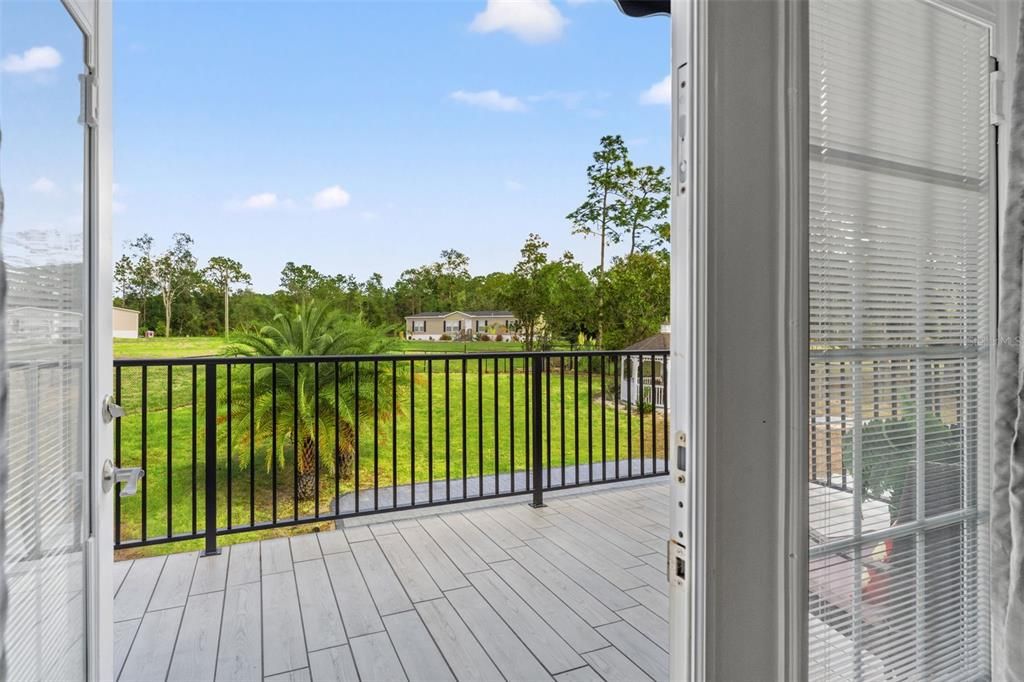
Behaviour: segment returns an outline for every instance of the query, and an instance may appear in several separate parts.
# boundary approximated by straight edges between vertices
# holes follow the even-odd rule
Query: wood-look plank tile
[[[225,590],[227,571],[230,559],[230,547],[226,547],[221,550],[221,555],[201,556],[197,560],[191,587],[190,594],[199,594]]]
[[[322,554],[320,548],[319,542],[317,537],[318,533],[306,533],[306,534],[290,536],[290,546],[293,562],[298,562],[321,558]]]
[[[383,631],[384,627],[368,589],[357,564],[351,552],[326,555],[324,560],[344,625],[346,634],[349,639],[371,633]]]
[[[565,516],[574,521],[594,535],[607,541],[625,551],[635,556],[643,555],[651,551],[643,541],[636,539],[635,533],[626,534],[587,513],[574,508],[564,510]],[[646,536],[661,543],[662,540],[644,532]],[[636,533],[643,532],[636,528]]]
[[[185,606],[199,552],[189,552],[168,555],[147,609],[152,611],[179,606]]]
[[[373,539],[373,535],[368,526],[364,525],[359,525],[344,528],[344,533],[349,544],[356,542],[372,540]]]
[[[295,563],[295,578],[297,585],[300,606],[308,650],[315,650],[339,646],[347,642],[343,624],[337,604],[334,598],[326,567],[322,560],[310,560]]]
[[[219,591],[191,596],[188,598],[174,650],[167,681],[193,682],[203,680],[214,680],[217,661],[218,643],[224,593]]]
[[[666,595],[668,594],[668,581],[664,570],[659,570],[645,563],[641,566],[629,569],[630,573],[636,576],[642,580],[648,585]]]
[[[113,632],[114,664],[113,673],[114,679],[117,679],[130,650],[142,619],[137,619],[120,621],[113,624]]]
[[[593,534],[587,529],[568,517],[563,515],[556,519],[552,527],[540,530],[543,536],[555,541],[578,554],[588,556],[599,555],[602,559],[602,563],[611,565],[621,568],[628,568],[640,565],[642,561],[635,556],[602,538]]]
[[[446,598],[417,603],[416,609],[458,680],[494,680],[501,679],[501,675],[491,659]]]
[[[541,664],[519,639],[516,635],[473,587],[469,587],[447,592],[446,597],[486,651],[507,680],[550,680],[550,676]]]
[[[504,622],[518,635],[520,639],[550,673],[564,672],[584,665],[584,661],[579,656],[542,617],[537,614],[517,593],[492,571],[482,571],[468,576],[472,584]]]
[[[260,542],[250,542],[232,546],[229,562],[227,585],[232,586],[252,582],[259,582],[261,577]]]
[[[426,530],[421,527],[400,529],[400,532],[420,561],[427,570],[439,588],[443,591],[467,586],[469,583],[451,560],[429,534]]]
[[[412,604],[377,542],[359,542],[351,544],[353,554],[362,572],[363,577],[380,614],[385,615],[411,609]]]
[[[668,653],[669,647],[669,623],[642,605],[638,605],[618,612],[622,618],[645,636]]]
[[[525,542],[507,529],[493,517],[483,510],[479,510],[462,514],[462,516],[471,522],[478,528],[492,541],[500,547],[510,547],[523,546]]]
[[[656,680],[669,680],[669,657],[667,652],[662,649],[628,623],[620,621],[612,624],[602,626],[598,628],[602,635],[635,664]]]
[[[550,540],[543,539],[530,541],[528,545],[561,571],[569,576],[579,585],[609,608],[616,610],[632,606],[637,603],[619,588]]]
[[[409,672],[414,679],[438,682],[455,679],[443,656],[415,610],[411,610],[401,613],[385,616],[383,620],[392,643],[405,670]]]
[[[351,639],[349,644],[360,678],[364,682],[399,682],[407,679],[406,674],[387,634],[382,632],[363,636]]]
[[[339,530],[321,532],[316,534],[323,554],[325,555],[349,551],[349,545],[344,532]]]
[[[310,674],[308,668],[303,668],[301,669],[287,672],[269,676],[264,678],[265,682],[310,682]]]
[[[553,528],[542,530],[546,538],[590,567],[620,589],[630,589],[643,585],[645,582],[621,566],[637,567],[645,563],[640,559],[629,554],[594,537],[591,542],[579,540],[559,528]],[[576,537],[593,537],[585,531]]]
[[[613,646],[588,653],[583,656],[598,674],[606,680],[613,681],[620,680],[634,682],[644,682],[652,678],[638,667],[624,654]]]
[[[263,595],[263,643],[264,677],[308,666],[302,620],[294,574],[289,571],[264,575],[262,579]]]
[[[649,585],[646,584],[640,587],[632,589],[627,591],[628,594],[651,611],[663,619],[667,621],[669,617],[669,602],[668,595],[655,589]]]
[[[161,556],[136,560],[125,577],[114,601],[114,622],[142,618],[146,611],[148,603],[157,583],[166,558]]]
[[[578,654],[607,646],[607,641],[581,617],[553,593],[539,580],[514,560],[492,564],[492,569],[558,633]]]
[[[467,573],[480,570],[486,570],[487,566],[479,556],[446,524],[438,517],[421,519],[421,525],[440,546],[462,573]]]
[[[441,590],[437,586],[426,569],[401,535],[396,533],[379,537],[377,541],[405,589],[411,601],[416,602],[438,598],[442,596]]]
[[[494,508],[480,510],[485,514],[491,517],[499,524],[510,532],[522,542],[532,539],[536,539],[541,537],[538,531],[530,526],[521,521],[518,517],[508,512],[506,507],[498,507]]]
[[[358,674],[349,646],[344,645],[337,647],[311,652],[309,656],[312,682],[359,682]]]
[[[116,595],[124,579],[127,575],[134,561],[127,560],[127,561],[114,561],[112,572],[113,594]]]
[[[154,679],[163,680],[166,676],[174,645],[175,638],[168,633],[177,633],[183,610],[182,606],[148,613],[143,617],[134,642],[128,654],[121,672],[120,682],[149,682]]]
[[[603,678],[599,675],[589,666],[586,666],[556,675],[554,679],[558,682],[603,682]]]
[[[618,616],[609,608],[530,547],[512,548],[508,550],[515,560],[556,595],[591,626],[596,626],[619,620]]]
[[[383,523],[372,524],[368,527],[374,537],[379,537],[383,535],[398,533],[398,529],[393,522],[385,522]]]
[[[217,660],[216,677],[217,681],[234,681],[241,682],[260,678],[262,674],[262,587],[260,582],[248,582],[230,586],[226,589]]]
[[[448,514],[440,517],[472,550],[480,558],[487,563],[509,559],[508,554],[489,538],[477,527],[460,514]]]
[[[284,537],[261,541],[261,571],[263,576],[276,573],[292,570],[292,561],[289,538]]]

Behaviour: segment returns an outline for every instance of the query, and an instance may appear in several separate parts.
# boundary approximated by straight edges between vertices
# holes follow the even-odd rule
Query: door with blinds
[[[6,275],[5,345],[6,421],[3,435],[6,451],[6,492],[4,500],[4,575],[7,591],[2,678],[14,680],[77,680],[95,672],[96,630],[89,617],[97,596],[90,535],[96,522],[90,490],[93,383],[90,358],[92,322],[90,299],[97,230],[92,201],[95,189],[90,81],[88,19],[90,3],[6,0],[0,4],[0,97],[3,265]]]
[[[990,112],[991,39],[989,27],[926,0],[809,1],[810,85],[810,253],[809,672],[812,679],[970,679],[986,677],[988,664],[985,511],[990,440],[990,382],[994,320],[995,229],[993,191],[994,135]]]

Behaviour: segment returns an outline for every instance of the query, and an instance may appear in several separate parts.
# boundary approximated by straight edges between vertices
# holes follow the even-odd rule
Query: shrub
[[[486,341],[490,341],[490,337],[488,334],[484,333],[479,335],[479,340],[486,342]]]
[[[446,333],[443,333],[439,338],[439,340],[444,341],[451,341],[452,339],[450,335]]]
[[[504,341],[504,336],[500,333],[494,337],[494,341],[500,342]]]

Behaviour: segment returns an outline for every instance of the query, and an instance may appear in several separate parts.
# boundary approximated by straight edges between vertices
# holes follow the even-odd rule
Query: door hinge
[[[1005,101],[1003,83],[1003,74],[999,69],[999,65],[998,60],[994,57],[990,57],[989,92],[990,114],[990,125],[999,126],[1005,121]]]
[[[96,81],[94,73],[90,71],[79,75],[81,97],[80,112],[78,123],[89,128],[95,127],[97,123],[97,90]]]

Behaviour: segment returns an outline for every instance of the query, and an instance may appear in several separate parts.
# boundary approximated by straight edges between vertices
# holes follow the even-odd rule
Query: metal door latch
[[[108,395],[104,398],[102,410],[102,416],[105,423],[109,423],[116,419],[124,417],[126,413],[123,407],[115,402],[113,397]]]
[[[674,539],[669,539],[667,545],[667,561],[666,570],[668,581],[677,585],[683,586],[686,576],[686,547]]]
[[[103,488],[104,492],[109,492],[115,484],[121,483],[122,485],[119,495],[122,497],[132,496],[136,494],[139,480],[145,476],[145,471],[139,467],[123,468],[116,468],[109,459],[104,462],[102,475],[103,479]]]

